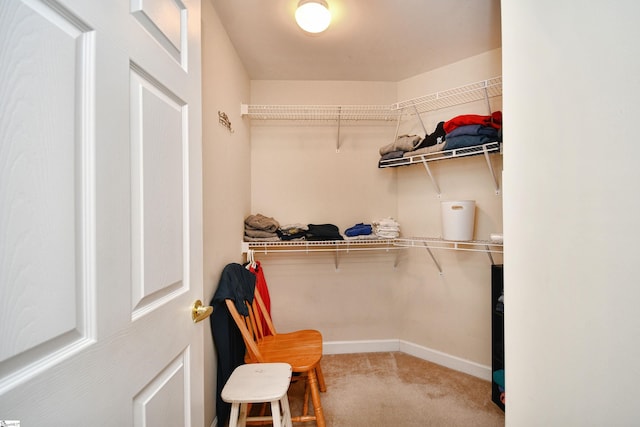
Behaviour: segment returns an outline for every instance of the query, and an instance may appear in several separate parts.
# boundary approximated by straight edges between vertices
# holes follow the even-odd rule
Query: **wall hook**
[[[218,110],[219,122],[221,124],[228,129],[230,133],[234,133],[234,131],[231,126],[231,123],[226,113],[219,111]]]

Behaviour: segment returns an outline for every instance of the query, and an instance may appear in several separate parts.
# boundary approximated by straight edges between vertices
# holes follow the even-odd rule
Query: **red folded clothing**
[[[502,115],[501,111],[496,111],[489,116],[483,115],[460,115],[444,123],[444,129],[446,133],[450,133],[454,129],[461,126],[478,124],[480,125],[492,127],[496,129],[500,129],[502,125]]]

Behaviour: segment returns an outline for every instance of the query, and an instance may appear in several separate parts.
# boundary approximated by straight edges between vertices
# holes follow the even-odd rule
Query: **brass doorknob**
[[[204,306],[200,300],[196,300],[192,307],[192,319],[194,323],[199,322],[209,317],[213,311],[213,306]]]

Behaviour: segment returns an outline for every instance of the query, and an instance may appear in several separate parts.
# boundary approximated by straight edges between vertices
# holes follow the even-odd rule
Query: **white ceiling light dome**
[[[311,33],[321,33],[327,29],[331,21],[331,14],[329,10],[327,2],[324,0],[301,0],[295,13],[295,19],[299,26],[305,31]]]

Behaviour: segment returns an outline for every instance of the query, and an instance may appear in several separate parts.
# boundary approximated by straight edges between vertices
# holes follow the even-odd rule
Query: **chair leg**
[[[281,419],[280,403],[279,399],[271,402],[271,409],[272,423],[273,427],[282,427]]]
[[[314,421],[316,422],[316,427],[326,427],[326,423],[320,398],[320,391],[315,369],[311,369],[305,373],[306,378],[305,381],[305,389],[302,416],[292,416],[292,423],[302,423]],[[311,401],[314,409],[314,415],[308,415],[309,407],[309,397],[311,397]]]
[[[305,375],[305,388],[304,392],[302,414],[304,418],[308,415],[309,407],[309,401],[310,393],[308,377],[308,373],[306,374]]]
[[[322,392],[326,392],[326,386],[323,373],[319,362],[315,368],[318,381],[320,391]]]
[[[309,372],[308,382],[309,380],[309,387],[311,391],[311,395],[313,404],[317,427],[326,427],[326,425],[322,408],[320,397],[319,387],[316,375],[315,369],[311,369]]]
[[[284,423],[284,427],[293,427],[292,425],[290,408],[287,394],[285,394],[283,398],[281,400],[281,406],[283,411]]]
[[[238,427],[246,427],[247,418],[248,414],[248,404],[246,403],[241,403],[240,406],[240,414],[238,422]]]
[[[236,427],[238,423],[238,419],[239,409],[240,403],[236,402],[232,403],[229,420],[229,427]]]

